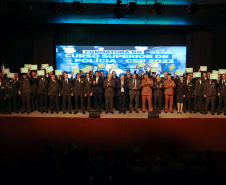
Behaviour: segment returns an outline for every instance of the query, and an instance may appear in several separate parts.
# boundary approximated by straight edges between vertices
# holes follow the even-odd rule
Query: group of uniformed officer
[[[174,107],[177,107],[177,113],[188,112],[193,113],[199,112],[205,114],[210,110],[213,115],[217,110],[217,114],[221,114],[223,109],[224,116],[226,113],[226,79],[225,74],[219,75],[217,80],[211,80],[209,72],[202,72],[202,78],[193,78],[193,74],[185,72],[184,76],[178,77],[175,73],[173,78],[170,73],[165,73],[162,78],[158,75],[147,70],[143,75],[142,69],[136,75],[136,71],[131,75],[130,70],[127,70],[125,75],[117,76],[114,70],[110,75],[111,68],[105,78],[104,72],[97,69],[94,74],[92,70],[84,76],[81,70],[73,79],[74,73],[70,79],[65,71],[61,76],[56,76],[51,72],[39,77],[35,71],[30,71],[24,74],[19,79],[19,74],[16,72],[14,78],[8,78],[2,73],[0,73],[0,113],[20,113],[19,112],[28,114],[36,110],[42,113],[50,111],[52,113],[62,110],[64,114],[67,112],[71,114],[74,108],[74,114],[78,113],[80,108],[83,115],[88,111],[94,110],[101,112],[105,109],[105,113],[114,113],[113,106],[120,113],[126,114],[127,108],[131,114],[134,106],[135,113],[139,113],[138,108],[141,107],[142,112],[157,110],[160,114],[162,109],[166,112],[173,113]]]

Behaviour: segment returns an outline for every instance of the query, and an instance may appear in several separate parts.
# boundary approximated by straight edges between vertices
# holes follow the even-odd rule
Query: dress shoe
[[[218,112],[217,115],[220,115],[222,113]]]
[[[13,112],[16,113],[20,113],[17,111]]]
[[[126,114],[126,111],[124,111],[123,114]]]
[[[109,112],[112,114],[114,114],[114,112],[112,111]]]
[[[182,114],[182,112],[179,113]],[[171,111],[171,113],[172,113],[172,112]]]
[[[66,114],[65,110],[63,113],[64,114]]]
[[[210,113],[213,115],[214,115],[214,113]]]
[[[194,111],[194,113],[197,113],[197,111]]]
[[[69,114],[72,114],[72,111],[69,111]]]
[[[27,114],[30,114],[30,112],[27,112]]]
[[[187,113],[187,111],[184,111],[184,113]]]
[[[56,114],[60,113],[58,112],[60,111],[56,111]]]
[[[202,114],[207,114],[207,112],[205,112]]]
[[[167,113],[167,111],[164,112]]]
[[[123,113],[121,112],[123,111],[119,111],[119,114]]]
[[[224,113],[224,116],[226,116],[226,113]]]
[[[75,111],[74,114],[77,114],[78,112],[79,111]]]
[[[129,113],[132,113],[132,110],[129,110]]]
[[[145,111],[142,111],[142,113],[145,113]]]
[[[43,112],[45,111],[41,111],[41,114],[45,113]]]
[[[106,111],[105,114],[108,114],[108,111]]]
[[[54,112],[51,112],[52,115]]]
[[[177,112],[178,115],[180,112]]]
[[[188,111],[191,113],[192,113],[192,111]]]
[[[22,111],[21,114],[25,113],[27,111]]]
[[[170,113],[174,113],[172,110]]]
[[[137,113],[139,113],[139,111],[137,110],[134,111]]]
[[[46,110],[45,113],[48,113],[50,111]]]
[[[84,111],[81,112],[84,114],[86,114],[86,112]]]

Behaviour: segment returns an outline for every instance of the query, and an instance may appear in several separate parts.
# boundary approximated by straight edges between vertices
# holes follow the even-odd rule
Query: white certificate
[[[176,74],[179,76],[183,76],[183,71],[181,70],[176,70]]]
[[[7,76],[7,78],[14,78],[14,73],[8,73]]]
[[[73,68],[73,73],[79,73],[79,71],[80,73],[79,68]]]
[[[98,64],[98,66],[100,69],[104,69],[105,68],[105,64]]]
[[[55,70],[55,75],[62,75],[62,70]]]
[[[89,73],[89,69],[85,68],[82,69],[83,73]]]
[[[171,71],[177,67],[173,64],[172,63],[169,67],[169,68]]]
[[[43,69],[47,69],[49,66],[49,64],[41,64],[41,65]]]
[[[10,69],[8,68],[4,68],[3,70],[4,74],[6,74],[10,73]]]
[[[187,73],[193,73],[193,68],[186,68]]]
[[[218,74],[211,74],[210,76],[210,80],[211,79],[217,80],[218,78]]]
[[[30,68],[31,66],[31,64],[24,64],[24,68]]]
[[[31,70],[37,70],[38,66],[37,68],[37,65],[31,65],[30,68],[31,66]]]
[[[155,67],[153,68],[157,67],[158,69],[158,62],[151,62],[151,67]]]
[[[200,66],[200,70],[206,72],[207,70],[207,66]]]
[[[193,74],[193,78],[200,78],[201,76],[201,72],[194,72]]]
[[[158,67],[152,67],[151,70],[151,72],[158,72]]]
[[[111,65],[111,69],[117,69],[117,65]]]
[[[28,68],[21,68],[21,73],[27,73],[28,72]]]
[[[47,67],[46,70],[48,73],[54,71],[53,67],[51,66],[49,67]]]
[[[219,74],[226,74],[226,69],[219,69]]]
[[[219,71],[215,70],[212,70],[212,74],[219,74]]]
[[[138,67],[144,67],[145,65],[145,63],[143,63],[139,62],[138,65]]]
[[[45,71],[43,70],[38,70],[37,72],[38,76],[45,76]]]
[[[92,70],[93,68],[93,66],[87,65],[86,66],[86,67],[88,70]]]

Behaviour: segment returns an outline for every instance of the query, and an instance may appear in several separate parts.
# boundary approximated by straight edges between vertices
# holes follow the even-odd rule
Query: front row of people
[[[187,75],[186,79],[182,76],[179,78],[175,76],[172,80],[171,74],[166,75],[162,78],[158,75],[153,77],[146,73],[142,76],[137,76],[136,74],[130,75],[130,73],[117,77],[114,71],[105,78],[103,74],[99,76],[99,70],[91,77],[89,73],[84,76],[79,72],[74,79],[68,77],[66,72],[61,76],[56,76],[51,73],[48,77],[44,76],[39,77],[35,72],[24,74],[22,78],[18,78],[18,72],[13,79],[8,79],[0,77],[0,91],[1,113],[5,113],[5,102],[8,101],[8,113],[14,112],[18,114],[18,102],[22,101],[21,113],[27,112],[28,114],[37,108],[41,113],[48,112],[48,96],[49,98],[49,108],[51,113],[55,112],[59,113],[61,107],[64,114],[68,112],[72,115],[72,97],[74,97],[74,114],[78,113],[80,107],[83,114],[94,109],[102,113],[104,99],[105,101],[105,113],[114,113],[113,108],[114,103],[118,112],[126,114],[126,109],[129,108],[129,113],[132,113],[134,100],[135,102],[134,111],[139,114],[138,108],[140,100],[142,102],[141,111],[146,112],[146,106],[148,111],[158,110],[160,114],[164,100],[165,104],[164,109],[166,113],[169,112],[173,113],[173,106],[174,98],[176,98],[177,108],[177,114],[182,113],[183,108],[191,112],[193,106],[194,113],[199,112],[206,114],[211,103],[211,113],[214,114],[216,106],[216,99],[218,96],[218,114],[222,113],[222,104],[224,104],[224,115],[226,115],[226,83],[225,74],[222,75],[222,79],[214,80],[203,77],[196,80],[192,79],[192,75]],[[194,98],[194,104],[192,101]]]

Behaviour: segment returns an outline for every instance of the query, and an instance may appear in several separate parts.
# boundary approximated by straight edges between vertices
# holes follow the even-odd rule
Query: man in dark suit
[[[85,97],[84,88],[84,78],[82,79],[80,74],[79,72],[76,76],[76,77],[73,82],[73,84],[72,91],[74,96],[75,102],[75,110],[74,114],[77,114],[78,113],[78,109],[79,101],[80,100],[82,112],[83,114],[87,113],[85,112],[84,101],[84,95]]]
[[[130,73],[130,71],[128,68],[125,75],[124,74],[125,78],[124,80],[127,81],[128,85],[129,83],[129,82],[132,77]],[[130,110],[129,109],[130,105],[130,97],[128,93],[126,96],[126,109]]]
[[[222,80],[220,80],[218,90],[219,103],[218,106],[218,111],[217,113],[218,115],[221,114],[222,110],[222,105],[224,102],[224,110],[223,108],[225,117],[226,115],[226,76],[224,73],[222,76]]]
[[[72,87],[72,83],[71,79],[68,79],[68,74],[66,73],[64,73],[64,78],[61,79],[61,84],[62,100],[62,106],[63,114],[65,114],[67,112],[66,107],[66,103],[68,103],[68,111],[71,115],[72,114],[71,99],[72,94],[73,96],[71,89]]]
[[[194,85],[191,80],[191,76],[189,75],[187,75],[187,79],[185,80],[186,92],[184,99],[184,112],[185,114],[188,110],[191,114],[192,112],[192,105],[193,91]]]
[[[10,114],[12,113],[12,109],[14,113],[18,113],[17,108],[17,101],[19,86],[19,82],[15,80],[15,78],[11,79],[10,78],[7,84],[7,90],[8,106],[8,113]],[[13,105],[13,110],[12,107],[12,103]]]
[[[114,80],[115,84],[115,86],[117,86],[117,84],[120,80],[120,79],[117,75],[116,77],[116,72],[114,71],[112,71],[112,79]],[[116,110],[120,109],[119,108],[119,103],[118,96],[114,96],[113,102],[115,106]],[[115,89],[115,95],[116,93],[116,88]]]
[[[204,86],[205,82],[201,79],[203,78],[199,78],[198,81],[197,79],[194,85],[193,95],[194,97],[194,112],[195,114],[198,110],[201,113],[203,113],[204,109],[203,108],[203,102]]]
[[[133,103],[134,98],[135,100],[135,112],[138,113],[139,113],[138,108],[139,104],[139,100],[141,85],[140,80],[136,79],[136,74],[133,74],[132,76],[132,80],[131,78],[129,82],[129,87],[130,103],[130,109],[129,113],[132,113]]]
[[[20,80],[19,95],[21,95],[22,101],[22,109],[21,113],[25,113],[27,110],[27,114],[30,114],[31,110],[30,95],[31,93],[30,80],[27,75],[27,73],[25,73],[24,75],[23,73],[23,78]]]
[[[61,94],[61,90],[59,82],[56,79],[55,75],[52,75],[51,78],[50,83],[49,81],[48,93],[50,100],[50,111],[52,115],[54,111],[54,103],[55,105],[55,109],[56,113],[59,113],[59,97]]]
[[[85,96],[87,104],[87,111],[90,112],[91,110],[91,98],[93,94],[93,90],[92,79],[90,77],[89,73],[86,73],[86,78],[84,80],[84,88]]]
[[[5,101],[7,97],[7,87],[5,86],[7,86],[5,82],[2,81],[2,78],[0,78],[0,97],[1,109],[0,114],[5,114],[6,113],[5,110]]]
[[[205,110],[204,114],[207,114],[209,104],[211,103],[211,114],[214,115],[214,111],[216,98],[217,93],[216,88],[216,82],[215,82],[211,79],[210,79],[206,81],[204,87],[204,98],[206,98],[205,106]]]
[[[124,112],[122,113],[126,114],[126,95],[128,95],[129,84],[126,80],[125,82],[125,78],[124,75],[121,75],[120,79],[116,86],[117,91],[116,92],[117,97],[118,95],[119,105],[119,113],[120,113]]]
[[[104,88],[103,90],[104,79],[101,75],[101,78],[99,75],[99,71],[97,71],[96,70],[95,75],[93,82],[93,88],[94,104],[94,110],[98,111],[97,110],[97,108],[99,112],[102,113],[102,108],[103,98]]]
[[[104,94],[105,98],[105,107],[106,113],[105,111],[106,115],[110,110],[110,113],[114,114],[113,109],[113,98],[115,94],[115,82],[112,78],[112,76],[113,75],[109,74],[107,75],[107,79],[104,80],[104,84],[103,87],[105,90]]]
[[[40,107],[40,111],[41,113],[45,112],[48,113],[48,107],[47,109],[48,99],[48,82],[45,77],[46,76],[42,76],[42,77],[38,79],[38,88],[37,92],[39,97],[40,104],[39,109]]]

